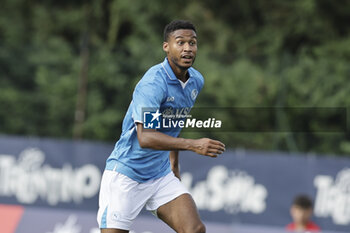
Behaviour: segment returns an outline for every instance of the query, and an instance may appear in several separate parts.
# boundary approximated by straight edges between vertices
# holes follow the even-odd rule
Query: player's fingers
[[[212,144],[219,145],[225,148],[225,144],[224,144],[221,142],[217,140],[213,140],[213,139],[210,141]]]
[[[214,158],[217,157],[217,154],[213,153],[207,153],[206,155]]]
[[[212,148],[220,150],[225,151],[225,147],[221,146],[223,145],[212,144],[207,146],[210,148]]]
[[[224,151],[219,149],[213,148],[208,148],[208,152],[211,153],[218,154],[222,154],[223,152]]]
[[[216,149],[222,151],[222,152],[225,151],[225,147],[224,147],[220,145],[214,144],[210,144],[212,145],[207,146],[212,149]]]

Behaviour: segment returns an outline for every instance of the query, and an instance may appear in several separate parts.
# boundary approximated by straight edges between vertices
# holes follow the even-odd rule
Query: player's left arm
[[[177,150],[172,150],[171,152],[170,150],[169,156],[170,160],[171,168],[175,176],[181,180],[180,174],[179,161],[179,151]]]

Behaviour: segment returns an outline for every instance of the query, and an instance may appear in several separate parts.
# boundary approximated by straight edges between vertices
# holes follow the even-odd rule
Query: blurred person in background
[[[293,220],[293,222],[287,225],[286,228],[287,231],[300,232],[320,232],[320,227],[313,222],[312,223],[311,219],[313,212],[313,203],[310,197],[307,195],[302,194],[295,197],[295,198],[290,209],[290,213]]]

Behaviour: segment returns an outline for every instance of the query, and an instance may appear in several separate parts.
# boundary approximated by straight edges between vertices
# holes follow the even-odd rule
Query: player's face
[[[168,59],[171,66],[175,66],[183,70],[186,70],[192,66],[195,60],[197,49],[197,39],[196,34],[193,30],[189,29],[182,29],[174,31],[170,35],[168,41],[163,43],[163,49],[167,54]]]
[[[310,219],[312,215],[312,209],[304,209],[298,206],[292,206],[291,209],[291,214],[294,221],[295,222],[299,224],[306,224]]]

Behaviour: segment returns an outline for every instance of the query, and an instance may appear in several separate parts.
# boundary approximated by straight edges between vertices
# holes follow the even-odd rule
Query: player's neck
[[[172,61],[172,60],[168,58],[168,61],[171,68],[177,78],[178,79],[182,81],[182,82],[186,82],[188,79],[189,78],[188,69],[181,67],[175,63],[173,62]]]
[[[183,82],[186,82],[187,81],[189,77],[187,69],[184,69],[179,67],[175,65],[171,66],[171,67],[176,77]]]
[[[179,75],[176,74],[176,77],[180,80],[185,83],[188,79],[189,77],[187,70],[185,71]]]

